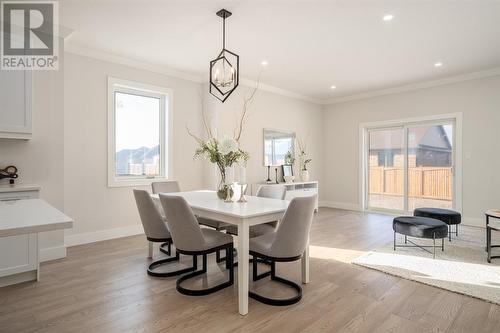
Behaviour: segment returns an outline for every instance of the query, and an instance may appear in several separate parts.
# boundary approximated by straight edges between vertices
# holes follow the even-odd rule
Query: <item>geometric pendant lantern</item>
[[[210,61],[210,79],[209,92],[223,103],[237,87],[239,83],[239,56],[233,52],[230,51],[225,48],[225,20],[232,15],[232,13],[224,9],[219,10],[216,15],[223,18],[223,38],[222,49],[216,59]]]

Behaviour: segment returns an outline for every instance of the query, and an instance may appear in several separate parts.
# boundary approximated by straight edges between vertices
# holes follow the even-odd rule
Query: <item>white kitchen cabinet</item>
[[[37,233],[15,235],[4,237],[0,237],[0,287],[16,282],[22,282],[32,280],[38,280],[38,254],[38,238]],[[35,199],[39,197],[40,186],[36,185],[19,185],[0,185],[0,202],[10,202],[25,199]]]
[[[0,71],[0,138],[21,139],[30,139],[32,134],[32,71]]]

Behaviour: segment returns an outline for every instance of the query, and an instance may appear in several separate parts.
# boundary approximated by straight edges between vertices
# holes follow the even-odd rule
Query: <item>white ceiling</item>
[[[204,77],[208,75],[208,63],[221,49],[221,19],[214,13],[224,7],[234,13],[227,22],[227,48],[239,54],[242,78],[255,79],[261,69],[261,61],[265,59],[270,63],[263,70],[261,82],[316,99],[327,100],[402,85],[445,78],[452,76],[500,67],[500,0],[364,0],[323,1],[273,0],[266,1],[166,0],[65,0],[60,2],[61,24],[75,30],[67,42],[69,46],[93,49],[175,69],[184,72]],[[382,17],[389,13],[395,16],[391,22],[383,22]],[[434,62],[443,62],[443,67],[435,68]],[[335,85],[337,89],[331,90],[330,85]]]

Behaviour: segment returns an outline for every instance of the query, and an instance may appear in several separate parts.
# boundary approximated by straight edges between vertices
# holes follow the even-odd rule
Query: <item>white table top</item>
[[[202,191],[176,192],[172,193],[163,193],[166,195],[181,196],[185,198],[188,203],[192,208],[219,213],[225,215],[238,218],[246,219],[259,216],[277,213],[284,213],[288,206],[289,202],[285,200],[281,200],[251,196],[246,196],[247,200],[247,203],[231,202],[227,203],[217,197],[216,191],[210,191],[204,190]],[[153,198],[158,198],[158,195],[152,195]]]
[[[20,199],[22,200],[0,201],[0,237],[56,230],[70,228],[73,226],[73,220],[41,199]]]

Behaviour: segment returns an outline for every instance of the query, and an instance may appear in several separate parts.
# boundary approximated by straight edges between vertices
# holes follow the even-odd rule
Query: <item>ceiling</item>
[[[248,79],[256,79],[261,71],[261,82],[317,100],[328,100],[397,86],[442,79],[448,77],[500,67],[500,1],[484,0],[345,0],[341,1],[303,0],[249,0],[245,1],[179,0],[175,1],[163,0],[65,0],[60,2],[61,24],[74,30],[67,42],[69,46],[96,50],[170,68],[203,78],[207,77],[209,60],[215,58],[221,47],[221,19],[214,13],[224,7],[234,13],[227,22],[227,48],[240,55],[241,76]],[[385,22],[381,18],[388,13],[394,15],[393,21]],[[260,66],[263,59],[270,63],[264,67]],[[437,61],[444,63],[438,69],[434,65]]]

